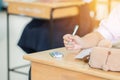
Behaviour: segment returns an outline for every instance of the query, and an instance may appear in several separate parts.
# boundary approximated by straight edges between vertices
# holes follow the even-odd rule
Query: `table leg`
[[[9,14],[7,12],[7,29],[6,27],[7,31],[7,46],[6,44],[7,48],[7,79],[10,80],[10,75],[9,71],[10,63],[9,65],[10,59],[9,58],[10,54],[9,56],[10,49],[9,45],[10,47],[9,42],[10,41],[9,37],[10,33],[9,35]]]
[[[53,47],[54,43],[54,25],[53,20],[54,22],[53,18],[53,14],[54,10],[53,8],[50,13],[50,45],[52,49],[54,46]]]

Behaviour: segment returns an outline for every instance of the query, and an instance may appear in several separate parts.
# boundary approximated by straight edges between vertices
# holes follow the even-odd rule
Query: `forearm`
[[[82,48],[88,48],[97,46],[99,42],[103,39],[105,38],[99,33],[97,32],[93,32],[91,33],[90,33],[81,38],[82,42]]]

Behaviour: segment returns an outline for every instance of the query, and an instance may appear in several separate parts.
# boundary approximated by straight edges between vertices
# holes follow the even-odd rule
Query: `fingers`
[[[73,36],[71,34],[67,34],[63,36],[63,39],[66,41],[71,41],[71,40]]]
[[[72,41],[73,37],[71,34],[67,34],[63,36],[64,44],[67,44]]]
[[[71,34],[67,34],[63,36],[64,44],[67,50],[68,49],[70,49],[68,50],[73,49],[72,41],[73,37]]]
[[[63,36],[64,44],[66,48],[66,49],[71,50],[80,49],[82,47],[80,46],[82,45],[78,44],[81,38],[80,37],[76,35],[74,36],[70,34],[67,34]]]
[[[70,43],[68,44],[69,43],[65,44],[66,49],[69,50],[74,50],[78,48],[76,48],[76,44],[73,40],[72,42],[68,42]]]
[[[75,42],[70,41],[72,42],[64,41],[64,43],[65,47],[69,48],[73,48],[73,43]]]

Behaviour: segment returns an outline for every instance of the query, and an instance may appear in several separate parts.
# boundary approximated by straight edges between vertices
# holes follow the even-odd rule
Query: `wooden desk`
[[[82,2],[84,1],[80,1],[66,2],[62,2],[56,3],[58,2],[54,3],[56,2],[52,3],[38,2],[27,2],[15,0],[7,0],[5,1],[9,3],[8,8],[8,13],[15,14],[24,15],[33,17],[47,19],[51,19],[49,18],[53,15],[53,17],[54,19],[59,18],[74,16],[78,15],[79,11],[78,9],[79,9],[78,7],[86,3]],[[53,11],[55,12],[52,13],[52,10]],[[51,16],[51,12],[52,14]]]
[[[32,65],[31,63],[32,71],[32,80],[120,80],[120,73],[118,72],[107,72],[102,70],[90,68],[88,64],[83,62],[84,61],[78,60],[77,61],[74,57],[76,54],[76,52],[68,51],[67,52],[65,48],[57,48],[59,49],[55,49],[41,52],[25,55],[24,54],[24,59],[31,61]],[[58,59],[54,58],[49,55],[50,54],[48,53],[53,51],[59,51],[64,53],[64,57],[60,59]]]

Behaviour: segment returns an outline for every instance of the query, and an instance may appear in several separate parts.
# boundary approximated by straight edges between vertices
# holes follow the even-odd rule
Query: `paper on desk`
[[[82,50],[79,54],[75,56],[75,58],[80,59],[81,59],[90,54],[92,50],[92,48],[90,48]]]

